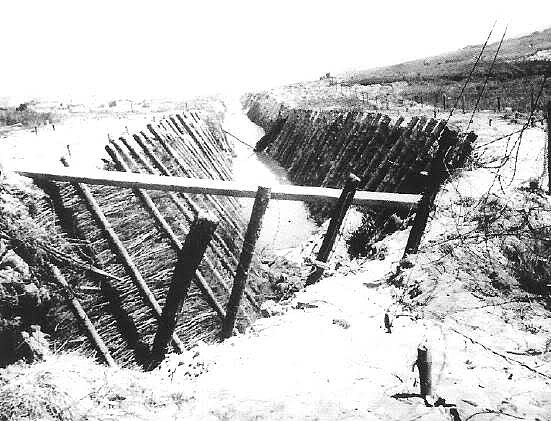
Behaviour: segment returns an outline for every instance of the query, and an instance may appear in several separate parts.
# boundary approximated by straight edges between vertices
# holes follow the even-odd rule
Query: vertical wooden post
[[[244,240],[239,262],[234,279],[232,291],[227,305],[226,314],[222,329],[222,338],[229,338],[233,331],[242,296],[246,286],[247,277],[255,246],[261,230],[263,217],[269,203],[271,195],[271,188],[259,186],[258,188]]]
[[[430,351],[426,345],[420,345],[417,350],[418,354],[416,363],[418,370],[419,374],[420,394],[424,399],[430,398],[433,394],[432,387],[432,357]]]
[[[335,207],[326,233],[317,255],[317,262],[326,263],[333,247],[337,236],[347,211],[352,201],[358,186],[361,180],[355,175],[350,173],[346,181],[344,187]],[[315,268],[313,272],[308,277],[306,281],[306,286],[311,285],[319,281],[324,272],[324,268],[320,266]]]
[[[117,366],[108,349],[96,330],[79,301],[70,291],[67,281],[57,267],[51,264],[47,264],[55,281],[60,284],[64,291],[72,309],[75,315],[87,331],[89,337],[100,353],[107,364],[111,367],[116,368]]]
[[[442,96],[443,106],[443,110],[446,110],[446,96],[444,93]]]
[[[188,292],[197,270],[218,223],[213,217],[207,214],[200,213],[192,226],[178,255],[178,259],[173,274],[171,284],[168,291],[166,301],[160,318],[158,328],[154,340],[152,349],[149,369],[155,368],[163,359],[167,351],[168,344],[174,333],[178,317],[181,312],[183,304],[187,296]]]
[[[425,190],[417,208],[415,218],[408,239],[403,257],[405,258],[407,255],[417,253],[421,240],[423,234],[427,224],[429,215],[431,211],[439,189],[447,174],[446,166],[444,161],[447,152],[453,141],[449,134],[449,130],[445,128],[439,140],[440,145],[431,164],[425,187]]]
[[[548,191],[551,195],[551,100],[549,100],[546,107],[547,137],[547,160],[548,182]]]
[[[499,96],[497,96],[497,111],[500,112],[501,110],[501,97]]]

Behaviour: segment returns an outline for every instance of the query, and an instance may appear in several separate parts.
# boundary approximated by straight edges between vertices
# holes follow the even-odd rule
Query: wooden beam
[[[230,181],[202,179],[119,172],[115,171],[89,170],[85,171],[68,168],[50,169],[20,168],[13,170],[20,175],[36,179],[41,179],[98,185],[106,185],[130,188],[140,188],[149,190],[172,191],[185,193],[223,195],[236,197],[255,198],[258,186],[242,184]],[[285,185],[276,185],[271,187],[271,198],[277,200],[306,201],[337,201],[341,193],[340,189],[317,187]],[[351,204],[384,207],[407,208],[415,208],[422,195],[358,191]]]

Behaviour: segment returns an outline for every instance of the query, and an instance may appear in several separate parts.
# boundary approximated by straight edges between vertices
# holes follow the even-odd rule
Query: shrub
[[[27,104],[22,104],[16,108],[11,108],[4,110],[0,110],[0,126],[9,126],[17,124],[20,124],[27,127],[34,127],[54,120],[54,115],[50,112],[38,112],[27,108]]]

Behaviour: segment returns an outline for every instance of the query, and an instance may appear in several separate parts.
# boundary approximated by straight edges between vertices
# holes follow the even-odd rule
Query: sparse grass
[[[469,72],[475,59],[481,51],[482,45],[474,45],[437,56],[423,58],[390,66],[355,72],[349,75],[353,80],[376,81],[412,80],[421,78],[432,79],[446,77],[465,77]],[[545,62],[531,61],[530,58],[539,51],[551,50],[551,28],[513,39],[505,40],[500,50],[494,73],[504,77],[516,77],[533,74],[540,74],[549,69],[549,64]],[[494,56],[498,46],[497,42],[487,46],[481,60],[478,70],[475,75],[485,74]]]
[[[482,48],[479,44],[437,56],[410,61],[390,66],[355,72],[348,75],[349,82],[358,83],[362,85],[387,84],[400,81],[406,82],[408,86],[403,93],[405,99],[413,99],[422,96],[424,103],[442,107],[442,94],[449,98],[448,106],[452,106],[472,68]],[[537,95],[543,76],[551,71],[551,63],[547,60],[538,58],[537,53],[551,51],[551,29],[517,38],[506,40],[499,52],[497,60],[492,69],[490,80],[478,109],[497,109],[497,97],[501,97],[501,109],[508,107],[515,111],[530,112],[531,104]],[[495,43],[487,46],[464,94],[467,109],[473,108],[499,44]],[[541,94],[545,100],[550,97],[551,91],[548,86]],[[458,108],[463,107],[460,101]]]
[[[50,112],[38,112],[33,110],[27,109],[19,111],[14,108],[10,108],[6,110],[0,110],[0,126],[10,126],[20,124],[26,127],[33,127],[45,124],[54,121],[54,114]]]
[[[60,390],[56,385],[50,372],[36,372],[31,375],[26,370],[15,370],[6,373],[0,377],[0,421],[39,419],[49,419],[62,421],[75,419],[70,409],[71,404],[66,393]]]

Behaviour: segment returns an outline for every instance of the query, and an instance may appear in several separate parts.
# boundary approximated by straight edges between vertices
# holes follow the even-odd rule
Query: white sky
[[[190,1],[54,0],[48,1],[0,0],[0,96],[39,96],[74,97],[93,95],[104,97],[179,96],[267,87],[302,80],[311,80],[328,71],[336,73],[352,69],[363,69],[431,55],[483,42],[493,22],[499,21],[492,40],[498,41],[505,24],[509,23],[509,36],[515,36],[551,26],[551,0],[500,1],[496,0],[340,1],[261,0],[251,1]]]

